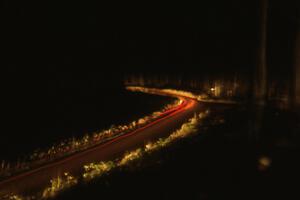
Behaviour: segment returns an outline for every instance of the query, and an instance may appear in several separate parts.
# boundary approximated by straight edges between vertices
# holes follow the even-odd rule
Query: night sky
[[[122,71],[135,70],[145,71],[162,69],[156,65],[164,66],[165,70],[170,65],[182,65],[189,66],[196,65],[198,68],[208,64],[212,66],[239,65],[246,60],[252,60],[249,54],[253,54],[253,42],[255,45],[257,34],[257,21],[258,15],[255,1],[241,1],[218,1],[218,6],[213,2],[200,5],[184,4],[175,3],[170,5],[124,3],[120,4],[86,3],[50,3],[38,7],[23,2],[14,4],[7,0],[6,16],[8,29],[7,36],[8,57],[12,61],[11,65],[23,64],[22,60],[30,62],[39,61],[42,68],[73,68],[74,66],[87,69],[82,71],[88,71],[88,68],[103,68],[108,69],[110,65],[116,68],[122,66]]]
[[[43,73],[42,78],[46,77],[50,81],[58,79],[64,79],[68,82],[79,77],[101,77],[109,80],[118,74],[133,72],[152,72],[157,73],[175,71],[179,73],[204,72],[246,70],[253,68],[259,39],[259,4],[259,0],[240,1],[236,0],[222,1],[205,1],[200,4],[192,3],[177,3],[167,4],[126,2],[120,3],[104,3],[100,1],[84,2],[56,2],[50,1],[38,4],[34,3],[10,1],[5,0],[4,5],[5,33],[2,37],[4,41],[4,47],[5,67],[8,72],[29,75]],[[283,59],[279,60],[282,64],[286,62],[286,50],[292,49],[293,33],[297,22],[297,1],[271,1],[269,25],[271,29],[269,43],[271,56],[285,55]],[[272,60],[272,64],[278,62],[278,60]],[[280,52],[273,51],[275,47]]]

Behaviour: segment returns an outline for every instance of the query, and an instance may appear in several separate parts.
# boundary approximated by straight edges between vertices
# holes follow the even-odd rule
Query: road
[[[84,165],[93,162],[106,161],[114,159],[122,155],[127,151],[133,150],[144,145],[146,142],[156,140],[159,138],[167,136],[182,125],[185,122],[196,112],[203,111],[204,107],[198,102],[192,99],[180,97],[184,100],[181,105],[171,111],[165,113],[158,119],[145,126],[125,135],[123,135],[105,143],[77,153],[58,161],[53,162],[36,169],[11,177],[4,181],[0,182],[0,196],[8,193],[21,194],[27,194],[43,189],[47,185],[49,185],[49,180],[54,177],[61,175],[65,172],[68,172],[73,175],[77,175],[81,174]]]

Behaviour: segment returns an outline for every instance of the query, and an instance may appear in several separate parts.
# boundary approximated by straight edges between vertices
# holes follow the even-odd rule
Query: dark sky
[[[105,67],[110,64],[115,67],[126,65],[130,68],[136,66],[140,68],[150,65],[154,67],[158,65],[199,65],[203,64],[220,65],[227,63],[239,65],[240,61],[249,58],[250,49],[242,47],[251,45],[256,42],[257,26],[257,3],[253,1],[243,1],[232,0],[228,1],[207,1],[200,4],[176,3],[164,5],[160,4],[140,4],[124,2],[107,4],[97,1],[92,3],[84,2],[54,2],[50,1],[46,4],[41,5],[29,4],[25,2],[16,3],[9,1],[5,1],[5,18],[8,28],[6,37],[8,37],[7,46],[9,50],[8,55],[13,62],[22,63],[22,61],[15,60],[16,56],[21,57],[27,61],[38,59],[43,67],[50,66],[71,66],[83,64],[87,67]],[[35,58],[36,54],[43,58]]]
[[[152,4],[133,4],[126,3],[115,5],[103,5],[103,3],[62,5],[58,8],[56,4],[48,6],[48,19],[47,34],[51,35],[49,48],[54,49],[58,46],[62,48],[57,53],[58,58],[71,65],[79,58],[81,63],[103,67],[107,65],[127,67],[123,71],[134,70],[141,71],[162,70],[169,71],[169,66],[178,65],[220,65],[239,65],[240,60],[248,59],[252,49],[240,47],[252,45],[256,39],[256,10],[254,3],[241,3],[237,1],[220,1],[217,7],[215,3],[189,4],[175,3],[166,5]]]
[[[4,33],[2,37],[3,45],[3,54],[2,65],[4,72],[4,82],[15,89],[20,87],[34,88],[42,85],[41,91],[50,88],[53,92],[59,85],[89,88],[92,85],[118,85],[123,73],[141,72],[145,73],[177,73],[181,74],[230,73],[238,71],[245,74],[250,73],[255,63],[259,32],[259,0],[220,0],[189,3],[179,3],[173,2],[169,4],[137,2],[132,3],[127,1],[106,3],[102,1],[49,1],[40,3],[23,1],[5,0],[3,4]],[[286,1],[272,0],[270,5],[268,43],[270,64],[283,66],[290,61],[291,50],[293,46],[295,27],[299,18],[296,8],[300,4],[295,0]]]

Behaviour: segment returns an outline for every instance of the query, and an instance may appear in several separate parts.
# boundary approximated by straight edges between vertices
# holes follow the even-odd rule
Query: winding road
[[[184,101],[181,104],[175,108],[164,113],[156,120],[145,126],[134,131],[118,137],[103,144],[98,145],[72,155],[57,161],[47,164],[43,166],[15,176],[11,177],[4,181],[0,182],[0,197],[8,193],[21,194],[29,194],[36,191],[39,191],[49,184],[49,180],[54,177],[61,175],[65,172],[68,172],[73,175],[79,175],[82,171],[84,165],[93,162],[106,161],[114,159],[121,156],[127,151],[133,150],[144,145],[146,142],[156,140],[159,138],[167,136],[175,130],[179,128],[182,124],[192,117],[195,112],[203,111],[204,109],[203,105],[192,99],[184,97],[179,97]]]

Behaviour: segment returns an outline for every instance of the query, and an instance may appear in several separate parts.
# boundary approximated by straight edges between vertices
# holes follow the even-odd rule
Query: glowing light
[[[259,158],[258,161],[258,169],[263,171],[267,169],[271,166],[272,161],[269,157],[265,156],[263,156]]]

